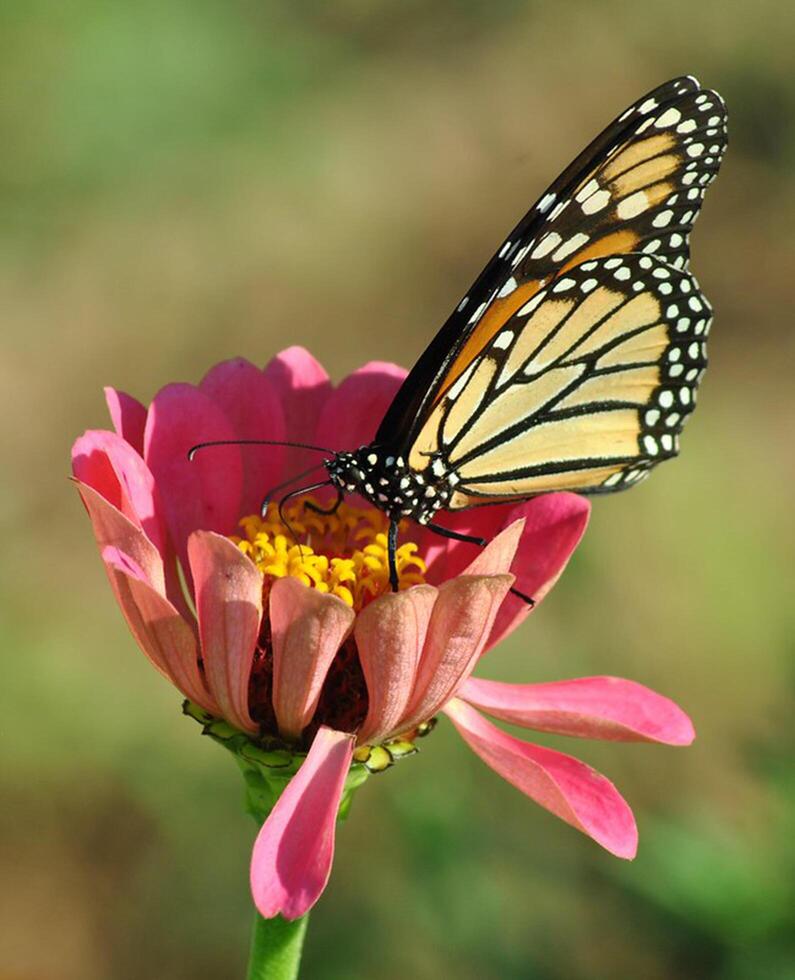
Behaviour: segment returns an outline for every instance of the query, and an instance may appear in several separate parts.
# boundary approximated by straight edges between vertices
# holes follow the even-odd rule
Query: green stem
[[[297,980],[303,945],[309,918],[308,914],[301,918],[291,921],[286,920],[280,916],[270,919],[265,919],[255,912],[255,920],[253,924],[247,980]]]

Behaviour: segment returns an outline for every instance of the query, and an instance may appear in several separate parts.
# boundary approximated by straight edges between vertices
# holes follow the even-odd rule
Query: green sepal
[[[268,738],[255,742],[245,733],[235,728],[225,721],[214,717],[193,702],[186,700],[183,704],[183,712],[201,724],[203,733],[232,753],[244,777],[245,789],[245,808],[259,824],[263,823],[283,792],[306,758],[306,752],[296,752],[278,739]],[[345,781],[337,819],[343,821],[349,812],[354,791],[366,781],[370,773],[366,766],[354,759]]]

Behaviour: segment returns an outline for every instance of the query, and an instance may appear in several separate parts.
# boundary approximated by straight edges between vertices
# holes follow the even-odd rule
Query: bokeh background
[[[643,91],[676,74],[691,72],[722,91],[730,107],[731,147],[694,237],[694,266],[717,311],[708,376],[680,458],[635,492],[597,502],[590,531],[563,580],[532,621],[490,658],[489,676],[525,681],[610,672],[640,680],[678,699],[695,718],[700,737],[691,749],[555,742],[607,772],[637,809],[642,845],[636,862],[624,865],[523,798],[484,767],[442,723],[417,756],[364,787],[341,834],[332,882],[311,923],[304,976],[321,980],[452,976],[466,980],[598,980],[602,978],[761,980],[795,978],[795,770],[792,562],[795,87],[791,66],[795,8],[785,1],[645,3],[489,0],[266,2],[251,0],[74,0],[68,4],[27,0],[0,11],[0,303],[3,313],[0,420],[6,464],[0,490],[3,678],[0,682],[0,980],[211,980],[242,975],[249,922],[247,861],[254,828],[242,811],[239,777],[229,759],[180,714],[179,699],[136,650],[111,597],[81,506],[67,481],[69,444],[85,428],[106,425],[101,390],[108,382],[145,399],[170,380],[196,380],[217,360],[241,354],[260,364],[288,343],[303,342],[339,377],[370,358],[412,362],[516,218],[597,130]]]

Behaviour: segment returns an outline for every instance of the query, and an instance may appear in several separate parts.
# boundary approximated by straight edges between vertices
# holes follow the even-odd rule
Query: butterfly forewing
[[[425,429],[447,393],[476,372],[479,385],[485,381],[488,365],[481,357],[508,324],[543,289],[586,262],[631,253],[643,253],[681,269],[687,267],[689,236],[708,184],[714,179],[726,144],[726,115],[722,99],[689,76],[667,82],[632,105],[594,140],[559,177],[510,234],[409,375],[380,426],[375,442],[407,454]],[[618,480],[603,489],[620,485]]]
[[[620,489],[640,481],[656,463],[676,455],[682,425],[693,408],[697,386],[706,364],[705,342],[710,322],[710,308],[693,277],[653,256],[635,253],[585,261],[551,282],[514,313],[433,408],[410,451],[409,466],[421,472],[433,460],[452,476],[456,488],[448,506],[454,510],[497,497],[523,497],[564,488],[593,493]]]

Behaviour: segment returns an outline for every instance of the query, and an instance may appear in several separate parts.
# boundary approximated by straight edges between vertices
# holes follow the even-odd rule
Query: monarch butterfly
[[[657,463],[677,455],[683,423],[694,407],[697,387],[707,363],[705,346],[712,310],[688,268],[690,231],[726,148],[726,111],[722,98],[687,75],[664,83],[628,107],[570,164],[513,229],[411,370],[383,418],[372,443],[352,452],[338,452],[324,462],[329,480],[288,495],[331,483],[339,501],[345,492],[361,494],[389,517],[390,584],[397,589],[395,558],[399,522],[407,517],[445,536],[483,543],[434,523],[435,514],[566,489],[592,495],[625,489],[643,480]]]

